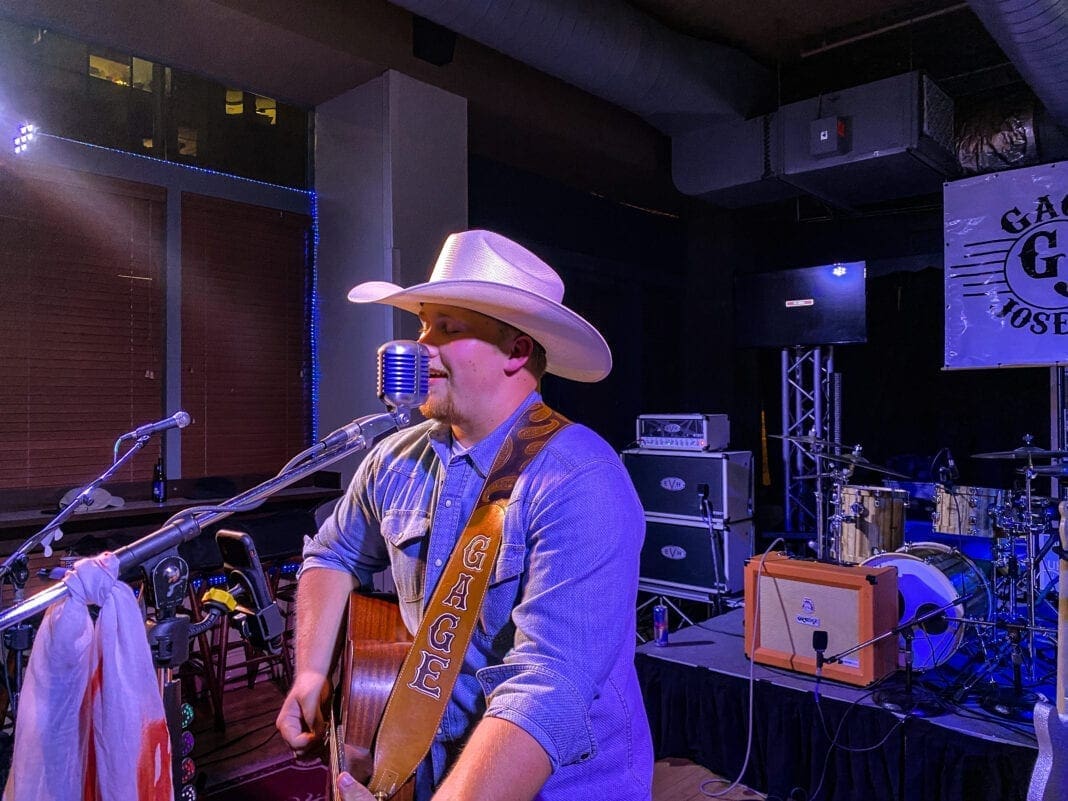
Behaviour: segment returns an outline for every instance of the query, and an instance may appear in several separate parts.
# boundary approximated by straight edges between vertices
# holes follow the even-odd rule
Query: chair
[[[315,518],[311,511],[298,509],[287,509],[232,518],[178,549],[190,565],[191,575],[189,597],[190,612],[195,621],[205,614],[201,597],[212,584],[233,585],[232,577],[228,575],[214,535],[220,527],[245,532],[252,538],[267,581],[269,594],[280,606],[287,623],[282,651],[276,655],[256,648],[241,637],[227,615],[215,628],[195,637],[188,672],[201,691],[209,695],[216,728],[225,728],[224,699],[226,691],[239,683],[250,688],[269,670],[272,679],[281,681],[287,687],[292,681],[292,658],[288,618],[292,611],[293,595],[288,587],[295,576],[304,535],[315,532]],[[249,602],[247,598],[239,598],[240,606]]]

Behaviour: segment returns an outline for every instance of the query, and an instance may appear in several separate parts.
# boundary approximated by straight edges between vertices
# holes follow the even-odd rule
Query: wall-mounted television
[[[736,276],[734,290],[736,344],[741,347],[780,347],[834,344],[862,343],[867,341],[866,320],[866,262],[858,261]]]

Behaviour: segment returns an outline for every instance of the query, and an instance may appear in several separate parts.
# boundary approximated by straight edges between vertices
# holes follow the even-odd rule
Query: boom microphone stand
[[[940,625],[965,623],[965,621],[946,617],[946,611],[970,599],[974,593],[967,593],[939,607],[932,604],[921,604],[912,618],[887,631],[837,654],[824,658],[818,654],[818,660],[823,664],[836,662],[853,653],[891,636],[901,636],[905,644],[905,666],[903,686],[881,688],[873,693],[873,702],[891,711],[925,717],[937,716],[947,711],[946,705],[936,696],[924,687],[917,685],[914,681],[913,641],[916,626],[928,631]]]
[[[297,463],[299,456],[274,477],[216,506],[195,507],[178,513],[159,529],[132,543],[114,550],[114,555],[118,558],[120,574],[155,560],[200,535],[205,528],[234,513],[254,509],[272,494],[351,454],[363,449],[378,436],[408,422],[409,418],[406,408],[360,418],[329,436],[322,444],[335,437],[341,442],[324,448],[319,455]],[[0,614],[0,630],[4,630],[45,610],[52,604],[69,594],[66,584],[61,582],[37,593],[23,603]]]

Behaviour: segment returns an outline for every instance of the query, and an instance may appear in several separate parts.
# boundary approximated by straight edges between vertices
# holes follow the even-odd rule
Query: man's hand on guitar
[[[330,684],[325,677],[312,673],[302,673],[295,677],[294,683],[283,703],[276,720],[276,726],[282,737],[298,757],[317,754],[323,746],[326,725],[324,713],[331,691]]]

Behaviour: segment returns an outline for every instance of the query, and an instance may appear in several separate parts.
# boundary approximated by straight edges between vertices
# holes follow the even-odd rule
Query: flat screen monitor
[[[866,341],[866,262],[858,261],[738,276],[735,281],[735,325],[738,347],[780,347],[832,344],[862,343]]]

